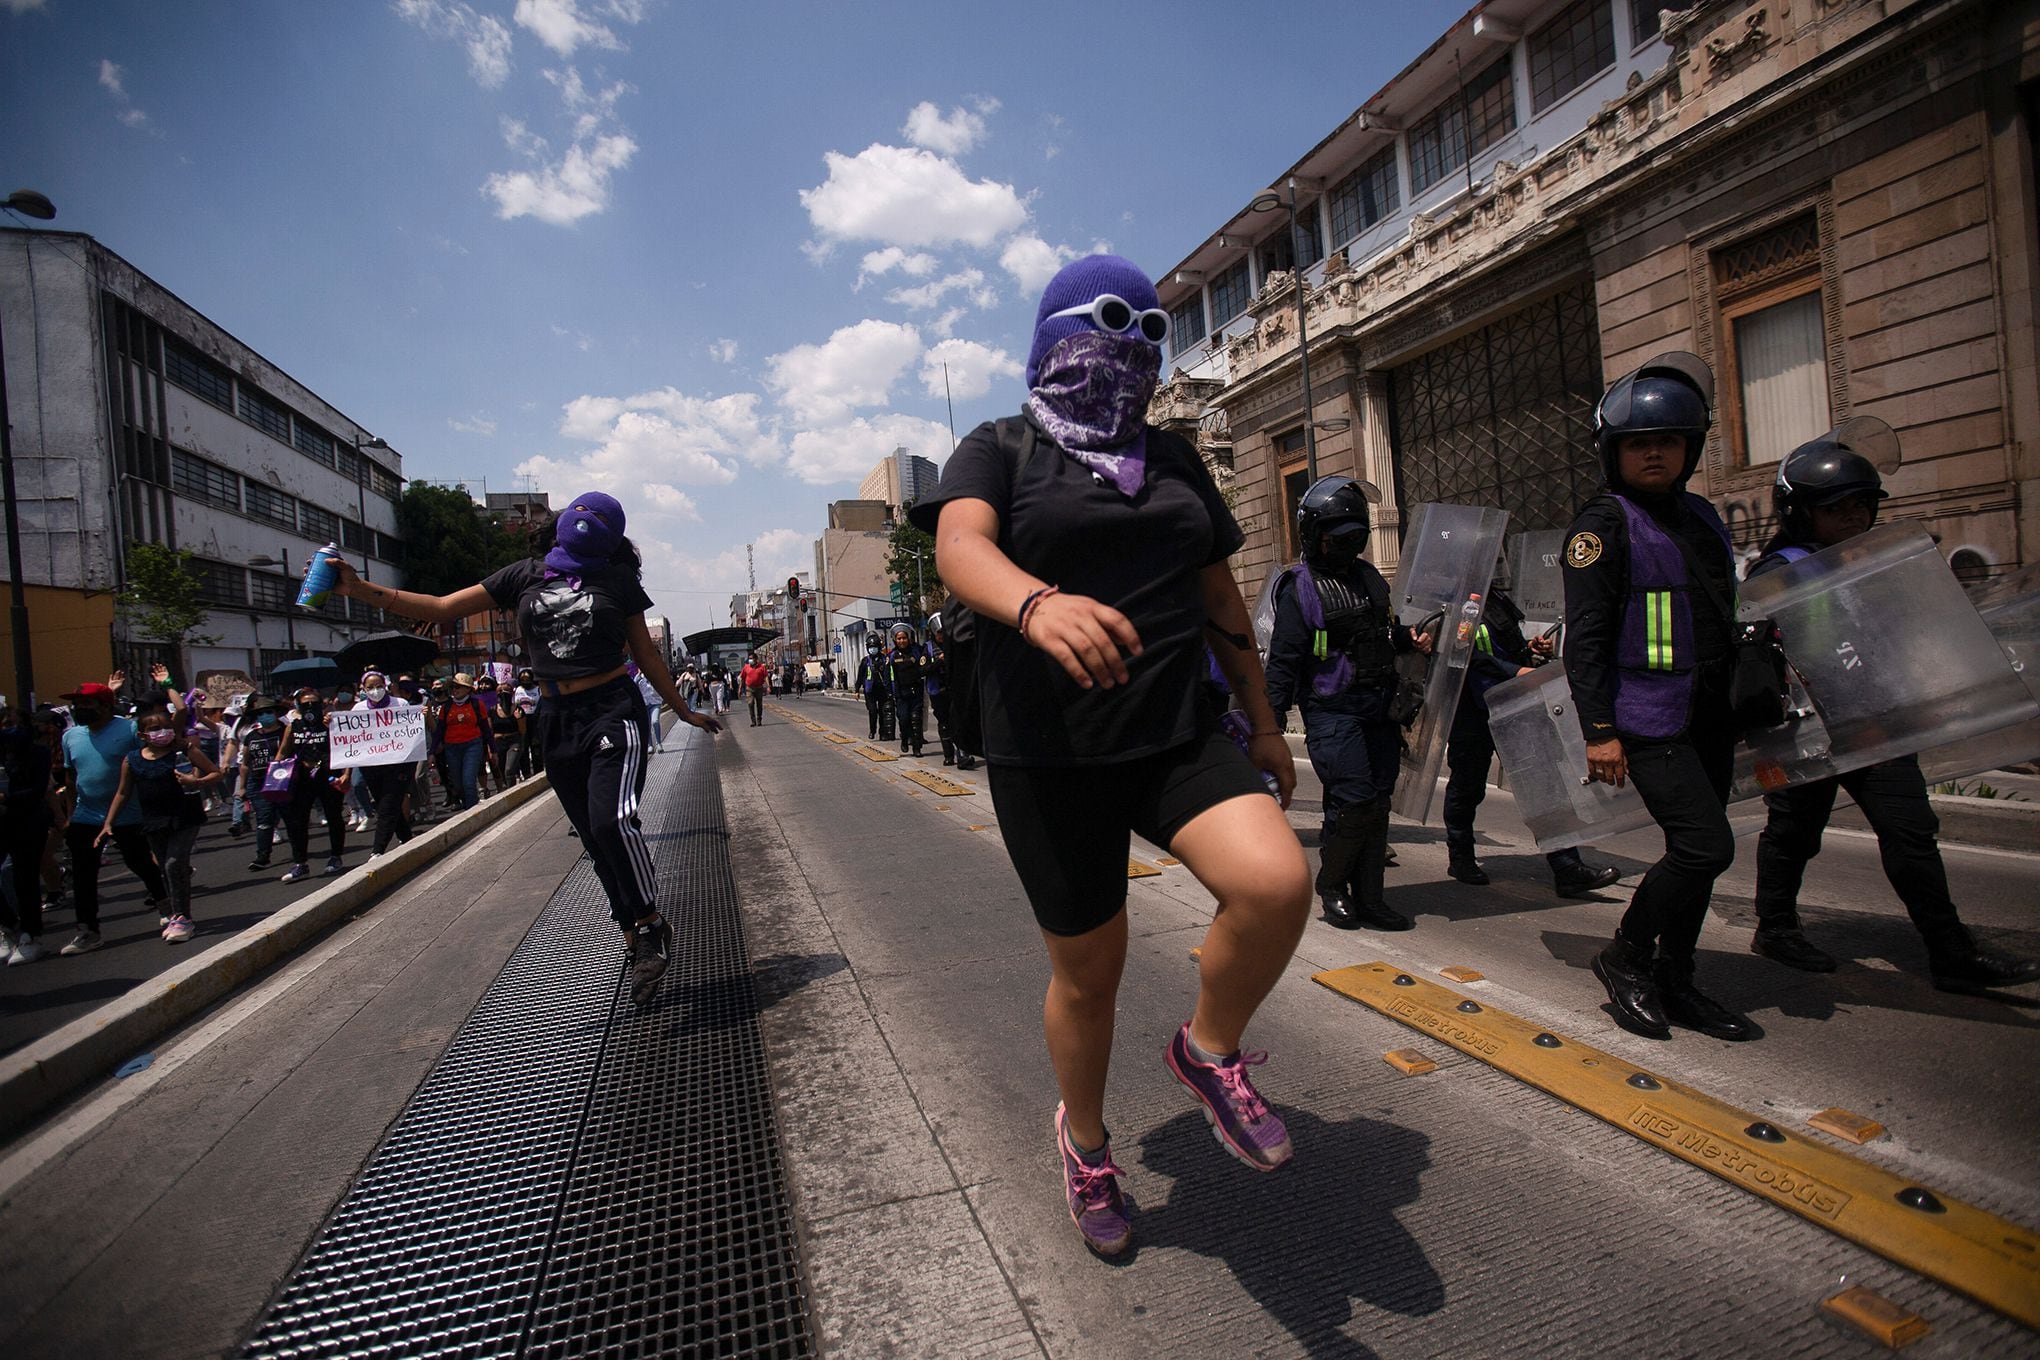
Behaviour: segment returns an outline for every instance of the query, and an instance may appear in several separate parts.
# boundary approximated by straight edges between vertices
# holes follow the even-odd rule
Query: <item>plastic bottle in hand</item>
[[[1473,593],[1462,606],[1456,632],[1457,640],[1462,644],[1471,642],[1479,626],[1483,611],[1482,598],[1479,593]]]

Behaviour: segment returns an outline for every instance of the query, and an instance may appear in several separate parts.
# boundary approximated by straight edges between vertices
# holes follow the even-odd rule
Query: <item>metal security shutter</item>
[[[1592,442],[1592,412],[1603,388],[1593,285],[1588,280],[1519,310],[1390,370],[1395,468],[1403,507],[1430,501],[1495,505],[1511,513],[1511,531],[1564,527],[1601,482]]]

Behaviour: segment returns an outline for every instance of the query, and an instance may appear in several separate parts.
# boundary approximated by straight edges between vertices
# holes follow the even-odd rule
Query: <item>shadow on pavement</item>
[[[1376,1354],[1343,1332],[1354,1317],[1354,1302],[1409,1316],[1432,1315],[1445,1305],[1444,1284],[1415,1239],[1395,1218],[1394,1208],[1417,1200],[1421,1175],[1430,1165],[1428,1137],[1396,1125],[1359,1117],[1335,1123],[1293,1107],[1278,1107],[1299,1153],[1288,1167],[1265,1175],[1246,1170],[1219,1148],[1199,1111],[1185,1112],[1140,1139],[1143,1169],[1174,1181],[1163,1203],[1139,1206],[1136,1243],[1174,1247],[1216,1259],[1311,1356],[1353,1360]]]

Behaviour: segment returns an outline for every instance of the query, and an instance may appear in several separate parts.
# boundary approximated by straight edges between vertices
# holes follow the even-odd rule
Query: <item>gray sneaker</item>
[[[671,927],[663,918],[653,924],[634,927],[630,947],[630,987],[633,1002],[642,1005],[649,1001],[656,992],[660,980],[668,969],[672,938]]]
[[[34,936],[23,931],[12,943],[6,961],[7,966],[18,966],[34,962],[44,957],[47,953]]]
[[[98,931],[81,927],[73,939],[60,950],[62,956],[74,956],[91,952],[101,947],[103,943],[102,937]]]
[[[345,867],[340,857],[335,856],[328,859],[325,863],[322,872],[325,876],[338,876],[345,873]]]

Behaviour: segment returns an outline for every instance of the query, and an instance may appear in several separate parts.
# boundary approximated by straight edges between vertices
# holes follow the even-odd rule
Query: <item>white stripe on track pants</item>
[[[636,820],[650,738],[646,709],[638,689],[627,676],[564,698],[543,697],[538,715],[545,770],[553,790],[581,838],[611,905],[614,920],[627,927],[655,910],[656,892],[652,859]]]

